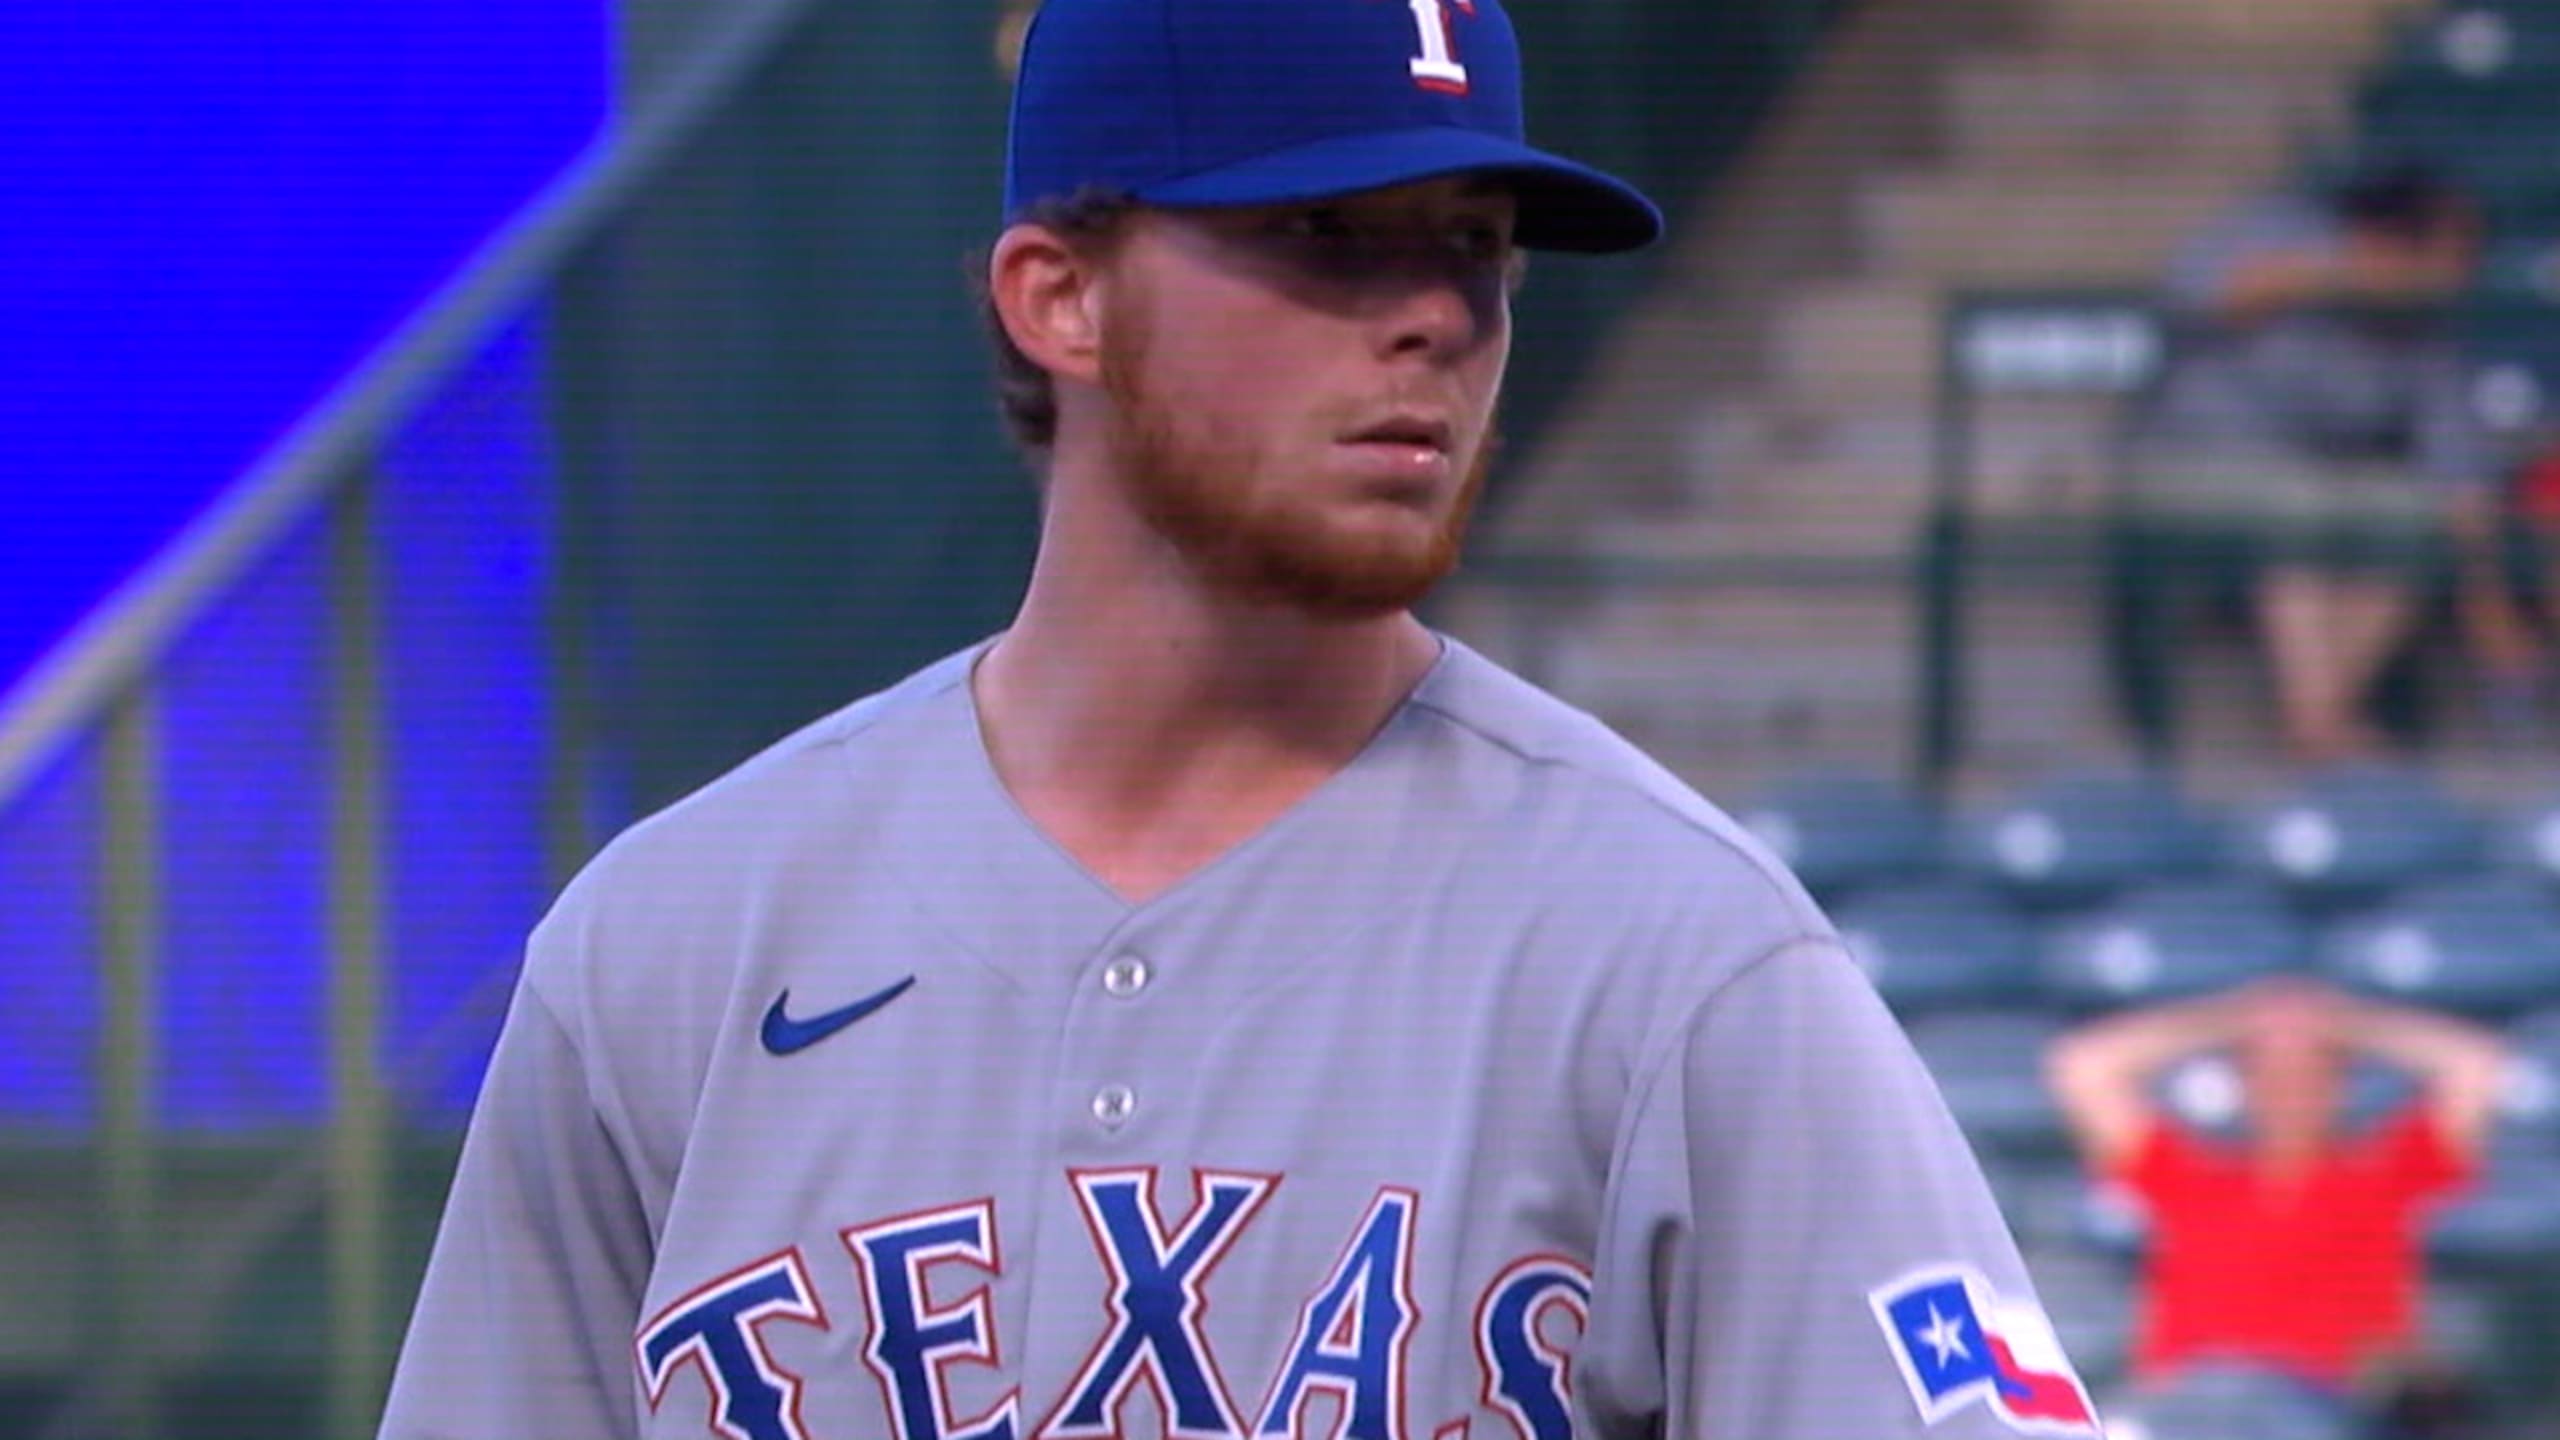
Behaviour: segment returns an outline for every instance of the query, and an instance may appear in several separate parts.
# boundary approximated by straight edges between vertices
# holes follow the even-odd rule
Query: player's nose
[[[1466,356],[1496,334],[1505,319],[1506,297],[1499,285],[1488,285],[1478,271],[1426,257],[1398,267],[1386,284],[1379,319],[1382,348],[1389,358],[1418,358],[1448,364]]]

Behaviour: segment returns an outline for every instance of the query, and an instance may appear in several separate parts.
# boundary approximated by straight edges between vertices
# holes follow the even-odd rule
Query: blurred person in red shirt
[[[2424,1278],[2423,1224],[2431,1207],[2462,1190],[2475,1176],[2506,1066],[2506,1046],[2492,1031],[2435,1014],[2365,1001],[2306,977],[2278,977],[2212,997],[2119,1013],[2064,1034],[2048,1054],[2048,1079],[2092,1175],[2138,1199],[2149,1220],[2133,1371],[2138,1384],[2164,1386],[2193,1366],[2262,1368],[2343,1400],[2372,1400],[2426,1364],[2417,1319]],[[2188,1130],[2154,1101],[2155,1082],[2180,1061],[2217,1049],[2227,1053],[2239,1075],[2245,1125],[2239,1138],[2223,1141]],[[2362,1131],[2343,1123],[2347,1067],[2360,1054],[2400,1068],[2419,1083],[2415,1098]]]

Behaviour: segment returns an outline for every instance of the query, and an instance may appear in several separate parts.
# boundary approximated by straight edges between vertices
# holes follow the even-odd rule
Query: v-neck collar
[[[1441,652],[1419,681],[1353,758],[1268,823],[1151,897],[1132,903],[1104,883],[1031,818],[1000,778],[985,743],[971,678],[991,639],[945,661],[948,671],[920,709],[911,776],[882,820],[887,834],[904,836],[893,852],[898,870],[927,911],[993,968],[1029,986],[1057,976],[1062,967],[1116,945],[1135,943],[1207,913],[1266,947],[1331,913],[1353,924],[1398,887],[1385,862],[1409,830],[1400,820],[1414,782],[1413,767],[1397,763],[1428,724],[1425,696],[1443,682],[1462,647],[1435,633]]]

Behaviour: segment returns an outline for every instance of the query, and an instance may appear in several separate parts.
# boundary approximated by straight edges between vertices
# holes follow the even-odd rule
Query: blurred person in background
[[[2250,198],[2212,219],[2179,249],[2163,282],[2175,340],[2165,375],[2132,436],[2139,505],[2161,517],[2238,528],[2254,558],[2250,603],[2271,671],[2282,741],[2294,759],[2312,765],[2375,755],[2387,747],[2366,711],[2378,675],[2414,632],[2427,599],[2455,580],[2465,637],[2495,686],[2533,664],[2530,632],[2495,560],[2500,459],[2471,405],[2466,368],[2446,322],[2446,305],[2470,285],[2482,247],[2479,213],[2467,194],[2423,168],[2374,165],[2325,194],[2290,191]]]
[[[2306,977],[2281,977],[2200,999],[2120,1012],[2065,1033],[2048,1053],[2047,1077],[2092,1178],[2137,1200],[2148,1218],[2132,1371],[2138,1387],[2162,1391],[2195,1371],[2247,1369],[2310,1392],[2348,1414],[2379,1415],[2400,1407],[2406,1392],[2438,1383],[2417,1326],[2424,1274],[2422,1225],[2430,1209],[2464,1189],[2475,1176],[2507,1062],[2505,1043],[2491,1031],[2440,1015],[2362,1000]],[[2239,1075],[2244,1128],[2229,1141],[2193,1133],[2154,1100],[2159,1080],[2181,1062],[2219,1050]],[[2403,1071],[2418,1083],[2415,1097],[2360,1131],[2344,1115],[2348,1066],[2366,1056]]]
[[[2553,638],[2560,635],[2560,427],[2546,421],[2524,436],[2506,503],[2506,543],[2511,547],[2504,572],[2492,572],[2490,561],[2479,561],[2482,600],[2465,611],[2471,641],[2482,662],[2487,712],[2496,734],[2509,741],[2530,742],[2546,733],[2544,709],[2560,685],[2560,653],[2555,653]]]

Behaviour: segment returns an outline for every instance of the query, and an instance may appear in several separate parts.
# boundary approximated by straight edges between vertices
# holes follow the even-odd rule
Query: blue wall
[[[609,0],[407,0],[381,5],[330,0],[39,0],[0,8],[0,383],[0,691],[323,397],[595,133],[607,110]],[[536,314],[498,340],[391,447],[382,466],[393,960],[384,1051],[396,1071],[461,998],[512,962],[541,892],[541,617],[549,463],[543,414],[544,326]],[[326,774],[321,535],[298,536],[173,655],[166,684],[169,955],[163,983],[164,1119],[185,1129],[234,1132],[315,1119],[323,1107],[321,892]],[[95,1013],[94,756],[81,752],[0,820],[0,1126],[80,1125],[91,1113],[90,1054]],[[400,1076],[411,1109],[450,1119],[467,1105],[485,1035],[472,1034],[440,1064]]]
[[[0,326],[0,690],[245,467],[594,134],[608,104],[610,0],[357,0],[12,0],[0,13]]]

